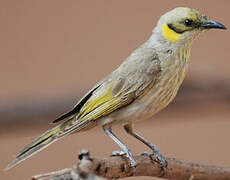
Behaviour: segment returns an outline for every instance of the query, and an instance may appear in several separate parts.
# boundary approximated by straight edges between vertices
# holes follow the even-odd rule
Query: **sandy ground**
[[[29,0],[17,1],[0,0],[0,20],[1,24],[0,43],[0,80],[1,84],[0,99],[0,169],[4,168],[7,163],[12,160],[14,154],[35,137],[50,127],[49,122],[55,117],[70,108],[82,94],[78,92],[84,92],[117,67],[129,53],[148,38],[159,17],[165,12],[177,6],[187,6],[199,9],[213,19],[221,22],[230,28],[229,17],[229,11],[230,1],[225,0],[219,1],[189,1],[173,0],[169,1],[133,0],[121,0],[113,1],[99,0],[95,1],[83,0],[74,0],[64,1],[60,0],[34,1]],[[194,98],[190,97],[177,106],[171,106],[149,121],[137,123],[136,128],[138,132],[157,145],[165,156],[188,161],[201,162],[213,165],[230,166],[230,159],[229,155],[230,149],[229,93],[222,100],[210,99],[199,97],[200,101],[194,104]],[[87,132],[77,134],[64,138],[45,150],[11,170],[7,172],[0,171],[0,179],[8,180],[29,179],[32,175],[70,167],[77,161],[77,153],[83,148],[90,150],[93,156],[109,156],[113,150],[119,148],[105,135],[99,127]],[[199,41],[194,42],[189,71],[186,79],[191,82],[202,82],[203,87],[208,88],[213,81],[229,88],[230,82],[229,44],[230,40],[229,31],[213,31],[200,35]],[[134,154],[148,150],[143,145],[125,134],[120,127],[113,128],[117,134],[132,150]],[[213,96],[223,92],[219,89],[218,91],[212,91]],[[60,103],[52,104],[47,103],[53,100]],[[191,91],[200,91],[199,87]]]

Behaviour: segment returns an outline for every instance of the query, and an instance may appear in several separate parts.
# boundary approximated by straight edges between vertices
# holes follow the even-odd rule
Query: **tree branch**
[[[90,179],[102,179],[98,176],[104,177],[110,179],[115,179],[134,176],[144,176],[159,177],[164,179],[179,180],[230,180],[230,168],[219,167],[215,166],[211,166],[198,163],[185,162],[177,160],[173,158],[167,158],[168,164],[167,168],[164,173],[156,161],[151,157],[144,155],[139,156],[135,156],[137,163],[136,171],[134,173],[129,164],[129,160],[124,156],[117,156],[105,158],[90,157],[88,151],[80,151],[79,158],[80,160],[77,165],[70,169],[66,169],[59,171],[46,174],[37,175],[32,178],[33,180],[56,179],[54,180],[65,179],[71,180]]]

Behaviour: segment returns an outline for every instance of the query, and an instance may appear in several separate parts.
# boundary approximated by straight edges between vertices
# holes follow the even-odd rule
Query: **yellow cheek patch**
[[[180,36],[180,34],[176,33],[176,32],[169,28],[167,24],[164,24],[162,28],[164,37],[170,41],[171,42],[175,42],[179,40]]]

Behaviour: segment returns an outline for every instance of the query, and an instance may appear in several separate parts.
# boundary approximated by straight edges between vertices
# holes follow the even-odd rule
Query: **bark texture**
[[[45,180],[49,179],[62,180],[86,180],[93,179],[91,180],[110,179],[117,179],[126,177],[137,176],[144,176],[159,177],[163,179],[178,180],[230,180],[230,168],[225,167],[211,166],[203,164],[197,163],[185,162],[171,158],[167,158],[168,166],[164,172],[162,169],[154,158],[145,155],[135,156],[138,164],[135,171],[130,167],[129,160],[124,156],[117,156],[105,158],[90,157],[88,150],[84,150],[79,153],[79,162],[72,168],[62,170],[45,174],[37,175],[31,178],[34,180]]]

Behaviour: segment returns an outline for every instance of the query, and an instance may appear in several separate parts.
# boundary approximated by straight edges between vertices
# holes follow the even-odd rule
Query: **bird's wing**
[[[158,57],[154,56],[150,56],[146,57],[146,56],[142,59],[140,58],[138,63],[130,63],[129,59],[124,63],[115,71],[93,92],[91,97],[87,100],[80,110],[77,116],[77,121],[93,121],[99,118],[109,114],[119,109],[124,106],[128,105],[144,93],[146,93],[150,87],[154,86],[155,83],[158,78],[161,71]]]
[[[156,53],[149,52],[145,52],[146,48],[143,49],[139,48],[143,54],[141,54],[141,58],[137,55],[135,60],[131,56],[116,70],[112,74],[92,88],[75,106],[73,109],[52,122],[57,122],[67,118],[67,122],[69,119],[73,119],[73,117],[77,117],[77,121],[94,120],[101,117],[106,115],[130,103],[137,98],[137,97],[148,89],[147,87],[154,85],[155,80],[157,79],[161,69],[160,68],[159,61],[158,57]],[[133,61],[139,61],[135,63]]]
[[[106,82],[99,87],[92,95],[89,99],[84,105],[81,109],[78,115],[78,119],[83,121],[88,120],[95,120],[112,112],[123,106],[128,104],[134,100],[135,96],[134,92],[131,92],[127,94],[125,94],[124,84],[124,80],[120,79],[117,81],[118,80],[114,80],[107,82]]]

